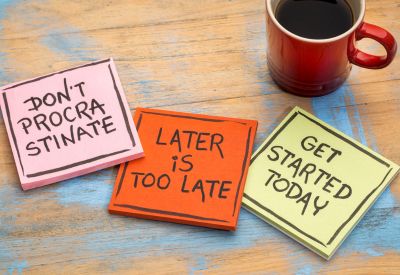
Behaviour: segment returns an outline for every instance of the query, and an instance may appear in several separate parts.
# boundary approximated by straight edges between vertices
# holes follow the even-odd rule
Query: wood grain
[[[137,107],[158,107],[171,110],[254,119],[259,121],[255,149],[291,107],[300,106],[394,161],[400,164],[400,56],[388,68],[381,70],[368,70],[354,67],[347,83],[334,93],[324,97],[311,99],[298,97],[284,93],[271,80],[265,60],[266,46],[264,4],[263,0],[135,1],[22,1],[0,0],[0,85],[32,77],[110,56],[114,57],[132,112]],[[237,232],[230,232],[108,215],[107,207],[116,173],[116,167],[28,192],[21,192],[3,121],[0,118],[0,273],[12,274],[97,273],[141,274],[150,273],[179,274],[204,274],[208,273],[235,274],[295,273],[300,274],[324,273],[329,274],[400,274],[400,179],[396,179],[366,215],[332,259],[327,262],[242,209]],[[400,0],[367,0],[366,21],[389,29],[400,40]],[[359,44],[368,52],[379,53],[383,50],[374,42],[366,40]]]

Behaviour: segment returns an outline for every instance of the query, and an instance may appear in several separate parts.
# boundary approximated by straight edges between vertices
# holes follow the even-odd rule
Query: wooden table
[[[22,1],[0,0],[0,85],[32,77],[107,57],[114,57],[132,112],[138,106],[255,119],[260,121],[255,149],[275,126],[279,119],[294,105],[300,106],[394,161],[400,164],[400,54],[388,69],[368,70],[354,67],[347,83],[336,92],[327,96],[313,99],[297,97],[283,92],[271,81],[266,64],[266,38],[263,0],[222,1],[218,0],[184,1]],[[172,273],[176,274],[229,273],[239,274],[290,273],[303,274],[318,273],[400,273],[400,177],[396,179],[378,200],[331,260],[327,262],[243,209],[240,215],[238,231],[231,232],[109,215],[107,209],[117,169],[109,169],[28,192],[21,191],[3,120],[1,118],[0,134],[0,273],[15,274],[26,272],[39,273]],[[367,0],[366,21],[388,28],[400,40],[400,0]],[[362,47],[374,53],[383,51],[376,43],[363,41]]]

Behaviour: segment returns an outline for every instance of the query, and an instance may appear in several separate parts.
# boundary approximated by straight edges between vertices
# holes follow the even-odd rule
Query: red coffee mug
[[[277,20],[275,16],[275,10],[280,0],[266,0],[268,44],[267,60],[271,76],[280,87],[289,92],[303,96],[318,96],[330,93],[338,88],[347,78],[351,69],[351,63],[368,69],[380,69],[390,64],[395,55],[397,47],[394,37],[387,31],[377,26],[363,22],[365,11],[365,0],[347,0],[353,11],[355,22],[351,29],[340,35],[329,39],[310,39],[299,36],[286,30]],[[371,38],[382,44],[386,51],[386,56],[376,56],[363,52],[356,47],[356,41],[364,38]]]

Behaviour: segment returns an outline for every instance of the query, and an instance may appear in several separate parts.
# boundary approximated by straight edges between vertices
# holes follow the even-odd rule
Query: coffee
[[[278,4],[275,13],[276,18],[283,27],[296,35],[311,39],[325,39],[337,36],[345,32],[351,28],[353,24],[353,13],[349,4],[344,0],[281,0]]]

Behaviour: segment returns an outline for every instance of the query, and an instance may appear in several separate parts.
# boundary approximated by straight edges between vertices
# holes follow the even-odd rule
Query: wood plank
[[[4,178],[0,186],[3,212],[0,217],[1,221],[6,221],[3,246],[0,255],[6,254],[11,248],[16,258],[23,257],[30,260],[27,271],[54,271],[61,266],[71,271],[96,272],[105,267],[98,263],[106,261],[114,264],[116,270],[135,270],[125,264],[130,261],[144,267],[154,256],[161,257],[161,262],[169,265],[165,271],[178,272],[186,269],[193,257],[203,254],[206,263],[211,262],[210,271],[228,272],[229,263],[243,273],[264,270],[269,267],[280,272],[293,271],[301,267],[301,263],[305,262],[320,268],[329,270],[318,257],[247,212],[242,210],[238,231],[234,233],[224,232],[201,228],[128,218],[109,215],[106,210],[116,170],[109,169],[104,171],[39,189],[24,193],[19,189],[17,177]],[[397,220],[399,207],[393,205],[388,191],[371,210],[339,251],[331,263],[339,262],[334,270],[349,271],[349,265],[343,264],[348,257],[368,259],[372,257],[358,248],[379,250],[386,249],[397,249],[396,233],[400,225]],[[295,97],[284,94],[285,99],[277,95],[231,99],[219,101],[171,106],[167,108],[183,111],[195,110],[201,113],[223,114],[228,111],[241,117],[263,119],[258,134],[258,144],[268,131],[268,127],[291,106],[298,104],[311,111],[306,98],[301,102]],[[373,121],[372,128],[388,125],[397,119],[398,99],[387,102],[380,101],[368,103],[362,111],[362,117],[368,117],[369,121]],[[378,149],[387,153],[389,157],[396,161],[400,161],[399,144],[380,144]],[[261,114],[256,112],[257,108],[265,108],[266,101],[277,105],[275,112]],[[257,260],[255,264],[244,262],[239,265],[234,260],[249,257],[252,250]],[[358,105],[344,107],[338,106],[332,108],[347,108],[349,116]],[[391,264],[400,257],[394,252],[389,259]],[[398,138],[400,133],[399,129],[393,129],[392,138]],[[381,140],[380,134],[386,135],[385,130],[377,133],[376,140]],[[376,232],[371,239],[370,229],[375,228]],[[174,267],[171,263],[177,262],[186,264]],[[270,257],[264,258],[264,253],[269,253]],[[33,245],[36,249],[26,250]],[[182,257],[189,251],[190,256]],[[0,262],[8,260],[0,257]],[[398,184],[398,178],[392,185]],[[390,238],[388,232],[394,233]],[[376,224],[380,225],[377,231]]]
[[[66,68],[86,62],[110,56],[114,56],[132,111],[137,107],[158,107],[171,110],[256,119],[259,123],[255,149],[292,107],[297,105],[309,111],[396,162],[400,163],[399,127],[400,107],[400,56],[389,67],[382,70],[368,70],[354,67],[348,82],[335,93],[324,97],[310,99],[293,96],[280,91],[270,78],[265,60],[266,50],[264,0],[219,1],[215,0],[189,1],[63,1],[50,0],[45,2],[29,1],[0,1],[0,85]],[[107,208],[117,168],[105,170],[36,190],[21,192],[3,121],[0,120],[0,273],[139,273],[189,273],[193,274],[214,273],[297,273],[302,274],[321,273],[400,274],[400,242],[398,236],[400,229],[400,179],[396,179],[367,214],[331,261],[326,262],[246,211],[241,211],[238,232],[226,232],[194,227],[108,215]],[[400,0],[368,0],[365,20],[389,29],[398,39],[400,35]],[[360,43],[363,49],[376,53],[383,53],[376,42],[365,40]]]

